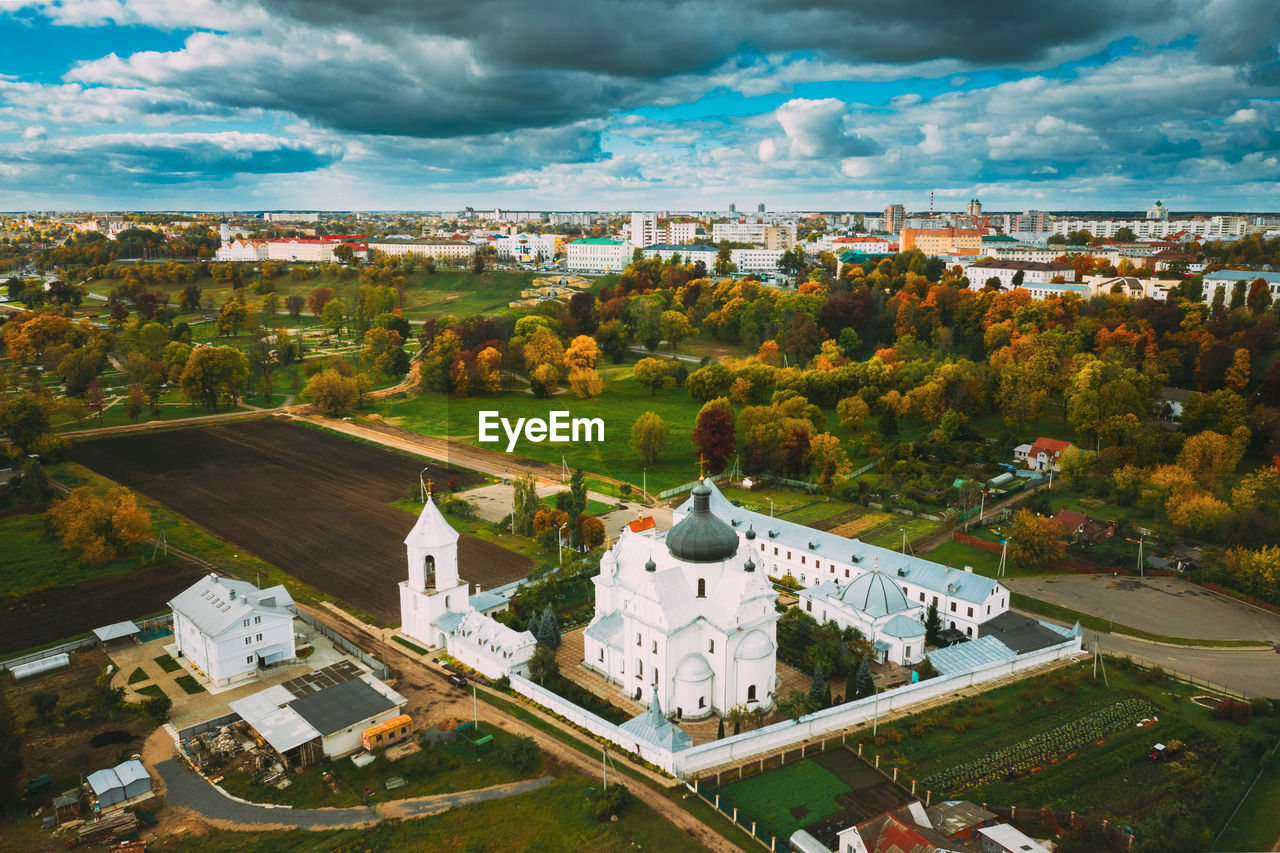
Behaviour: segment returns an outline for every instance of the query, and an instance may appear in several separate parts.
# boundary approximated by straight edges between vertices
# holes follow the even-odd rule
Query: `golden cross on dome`
[[[429,496],[433,494],[433,483],[431,479],[428,479],[426,485],[427,493]]]
[[[699,465],[699,479],[702,480],[705,478],[704,470],[705,462],[705,457],[700,454],[698,461]]]

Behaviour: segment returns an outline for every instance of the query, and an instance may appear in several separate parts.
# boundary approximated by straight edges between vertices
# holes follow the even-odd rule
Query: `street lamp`
[[[767,500],[770,504],[771,509],[770,514],[771,518],[774,517],[774,503],[772,499],[767,496],[764,496],[765,500]]]
[[[425,506],[426,500],[426,495],[424,478],[423,476],[430,467],[424,467],[420,473],[419,477],[420,481],[420,486],[422,498],[421,498]]]
[[[902,544],[901,553],[905,554],[906,545],[906,541],[905,528],[901,527],[899,529],[902,534]]]
[[[567,521],[558,527],[557,531],[558,553],[558,564],[561,568],[563,564],[562,553],[562,532],[568,523]]]

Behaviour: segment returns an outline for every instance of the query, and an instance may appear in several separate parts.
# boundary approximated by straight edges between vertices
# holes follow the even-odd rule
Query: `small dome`
[[[907,610],[910,606],[902,590],[897,583],[882,572],[873,570],[865,573],[854,579],[840,595],[842,601],[873,617],[879,617]]]
[[[923,638],[926,633],[925,625],[903,614],[897,614],[880,630],[881,634],[901,639],[912,639],[918,637]]]
[[[752,525],[749,525],[747,532],[746,530],[745,538],[749,540],[753,540],[756,538],[756,534]]]
[[[713,671],[704,657],[697,653],[690,653],[684,657],[678,665],[675,672],[675,680],[680,682],[695,683],[705,681],[713,676]]]
[[[644,565],[645,572],[654,572],[656,569],[656,565],[654,561],[650,558]]]
[[[744,566],[744,571],[748,573],[754,573],[756,565],[752,559],[749,556],[748,559]]]
[[[756,660],[764,658],[773,653],[775,649],[774,644],[765,633],[759,630],[754,630],[747,634],[738,646],[734,657],[739,660]]]
[[[737,535],[729,525],[711,513],[709,508],[710,490],[704,482],[700,482],[692,491],[694,504],[691,513],[668,531],[665,542],[672,556],[681,561],[693,563],[715,563],[728,559],[737,553],[739,543]]]

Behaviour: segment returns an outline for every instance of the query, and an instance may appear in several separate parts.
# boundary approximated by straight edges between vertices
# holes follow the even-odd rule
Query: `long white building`
[[[268,260],[268,241],[264,239],[230,239],[222,244],[214,255],[218,262],[256,262]]]
[[[1230,305],[1233,291],[1237,282],[1244,281],[1246,285],[1246,298],[1248,294],[1248,288],[1254,281],[1261,279],[1267,283],[1273,302],[1280,301],[1280,273],[1249,270],[1222,270],[1204,275],[1202,299],[1207,304],[1211,304],[1219,290],[1223,291],[1224,304]]]
[[[1164,218],[1104,219],[1064,219],[1051,223],[1051,231],[1065,235],[1072,231],[1086,230],[1095,237],[1113,239],[1121,228],[1131,229],[1137,239],[1156,237],[1161,238],[1184,232],[1199,238],[1236,238],[1244,235],[1248,227],[1247,218],[1238,216],[1219,216],[1172,220],[1168,219],[1166,213]]]
[[[753,248],[749,249],[731,249],[731,260],[737,268],[738,272],[774,272],[778,270],[781,258],[784,253],[783,249]]]
[[[743,542],[751,542],[755,558],[769,577],[782,577],[789,574],[808,589],[833,580],[844,589],[861,575],[876,570],[898,583],[907,601],[926,607],[936,601],[944,628],[953,628],[970,637],[978,636],[978,626],[1009,609],[1009,591],[997,581],[964,569],[951,568],[934,562],[765,515],[734,505],[710,482],[710,512],[729,524]],[[677,523],[692,511],[694,501],[689,499],[672,513]]]
[[[631,262],[635,246],[631,241],[606,238],[587,238],[566,244],[566,266],[569,271],[603,272],[620,272]]]
[[[969,289],[976,291],[982,290],[990,278],[999,279],[1001,289],[1011,289],[1015,286],[1014,280],[1021,272],[1021,286],[1029,288],[1038,284],[1050,284],[1053,278],[1060,277],[1071,283],[1076,277],[1076,270],[1071,265],[1025,261],[1014,261],[1003,260],[978,262],[966,267],[965,274],[969,281]]]
[[[532,234],[523,233],[510,236],[499,236],[493,243],[497,257],[501,259],[529,263],[539,261],[552,261],[556,256],[559,236],[554,234]]]
[[[428,239],[394,240],[386,239],[367,243],[369,249],[391,257],[399,257],[407,255],[423,258],[432,258],[438,261],[454,264],[468,263],[474,258],[477,246],[467,241]]]

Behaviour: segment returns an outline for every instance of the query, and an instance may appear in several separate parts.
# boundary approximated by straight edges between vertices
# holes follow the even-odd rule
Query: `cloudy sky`
[[[1159,197],[1174,210],[1280,210],[1280,3],[1270,0],[1078,0],[1032,8],[1022,0],[917,0],[911,4],[864,0],[595,0],[0,0],[0,208],[365,209],[452,209],[462,206],[550,209],[756,208],[873,210],[893,201],[920,210],[934,189],[939,208],[956,208],[975,195],[990,209],[1139,209]]]

